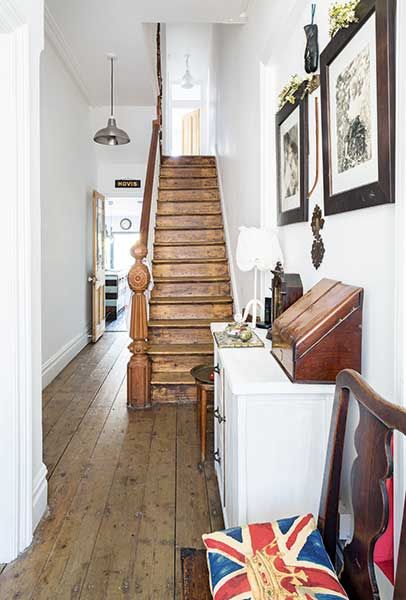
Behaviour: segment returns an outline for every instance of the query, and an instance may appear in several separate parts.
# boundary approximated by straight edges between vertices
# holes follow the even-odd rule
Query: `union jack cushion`
[[[305,516],[296,517],[263,524],[253,524],[204,535],[203,540],[206,547],[212,596],[216,600],[347,600],[349,599],[339,582],[315,524],[314,517],[310,514]]]

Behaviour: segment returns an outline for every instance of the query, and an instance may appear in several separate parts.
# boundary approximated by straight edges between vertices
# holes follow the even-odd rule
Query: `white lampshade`
[[[242,226],[239,229],[239,237],[237,246],[236,259],[238,267],[242,271],[249,271],[256,267],[261,271],[267,271],[273,269],[278,261],[283,264],[283,254],[281,249],[276,231],[269,229]]]

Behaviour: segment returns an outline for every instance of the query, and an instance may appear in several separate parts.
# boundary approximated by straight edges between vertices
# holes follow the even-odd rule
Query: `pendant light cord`
[[[113,86],[114,82],[113,69],[113,58],[111,58],[111,117],[115,116],[114,115],[113,110]]]

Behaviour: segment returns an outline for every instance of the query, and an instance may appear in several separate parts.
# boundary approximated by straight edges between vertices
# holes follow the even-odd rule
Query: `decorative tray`
[[[258,336],[255,332],[252,332],[252,336],[250,340],[244,342],[240,339],[233,338],[228,335],[224,330],[220,332],[213,332],[214,337],[219,348],[260,348],[264,347],[264,343]]]

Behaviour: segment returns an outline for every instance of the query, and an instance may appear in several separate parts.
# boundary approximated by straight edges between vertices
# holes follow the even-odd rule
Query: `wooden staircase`
[[[150,300],[150,314],[148,326],[149,343],[147,353],[152,363],[151,398],[152,403],[195,401],[196,397],[194,382],[189,369],[198,364],[213,364],[213,344],[210,332],[210,323],[214,321],[227,321],[231,319],[233,311],[228,263],[226,251],[215,158],[202,156],[180,157],[163,157],[161,164],[159,192],[154,244],[153,265],[154,286]]]

